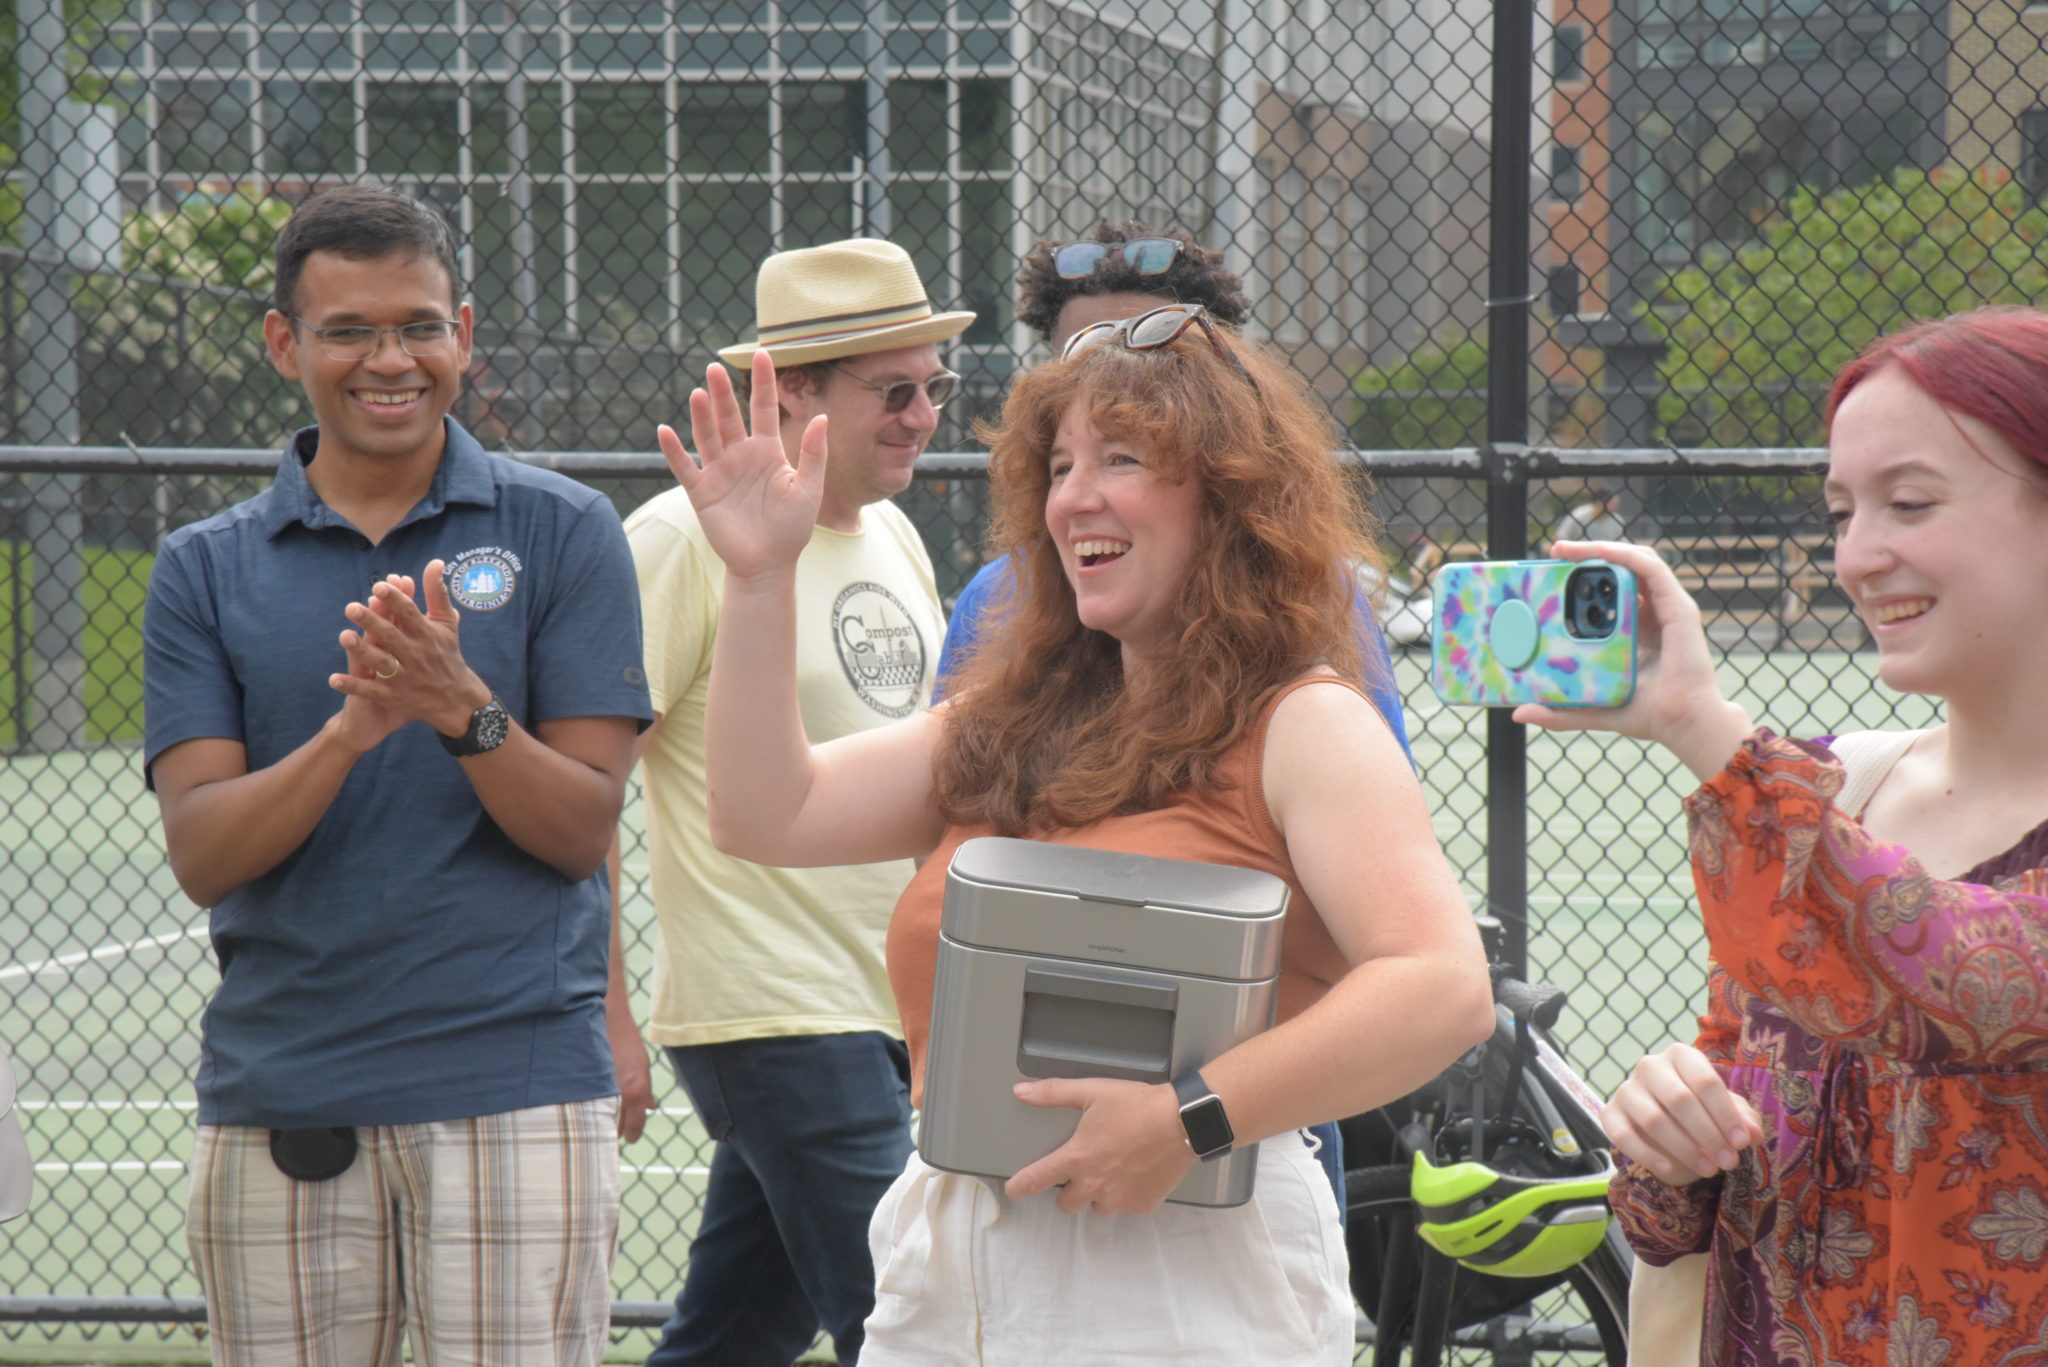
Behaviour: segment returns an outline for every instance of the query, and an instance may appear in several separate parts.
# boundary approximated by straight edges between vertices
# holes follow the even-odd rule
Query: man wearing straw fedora
[[[909,862],[822,869],[769,869],[717,853],[708,831],[703,724],[723,574],[680,487],[651,500],[626,520],[646,616],[646,672],[658,721],[642,738],[652,887],[660,935],[650,1026],[715,1146],[684,1286],[649,1364],[786,1367],[823,1327],[844,1365],[856,1362],[874,1293],[866,1235],[868,1217],[910,1152],[907,1060],[882,956],[887,917],[912,870]],[[959,380],[941,364],[937,345],[965,331],[975,314],[934,310],[907,252],[886,241],[854,240],[771,255],[758,272],[756,338],[721,350],[719,358],[745,375],[757,350],[775,359],[788,455],[813,417],[826,415],[829,459],[817,530],[798,565],[798,643],[802,716],[813,742],[880,726],[928,704],[944,622],[929,557],[908,517],[886,500],[903,489]]]

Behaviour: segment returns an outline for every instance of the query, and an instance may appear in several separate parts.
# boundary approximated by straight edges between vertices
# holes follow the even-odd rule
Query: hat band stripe
[[[787,345],[800,342],[813,342],[857,337],[882,329],[928,320],[934,316],[929,303],[916,306],[833,318],[803,320],[760,331],[758,341],[761,346]],[[851,327],[844,325],[849,318],[870,318],[874,321]]]

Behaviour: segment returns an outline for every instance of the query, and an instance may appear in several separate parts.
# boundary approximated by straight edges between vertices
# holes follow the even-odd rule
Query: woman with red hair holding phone
[[[1905,1367],[2048,1363],[2048,758],[2041,707],[2048,643],[2048,313],[1989,308],[1914,327],[1876,341],[1842,371],[1829,396],[1827,510],[1836,530],[1835,575],[1875,639],[1886,686],[1944,700],[1946,721],[1920,732],[1864,732],[1813,745],[1775,737],[1719,692],[1699,610],[1653,550],[1610,543],[1559,544],[1558,555],[1625,564],[1642,582],[1644,669],[1631,703],[1609,712],[1518,708],[1516,718],[1556,730],[1608,730],[1664,744],[1704,785],[1686,801],[1693,869],[1713,961],[1700,1037],[1642,1060],[1604,1116],[1622,1160],[1613,1203],[1640,1257],[1656,1265],[1708,1254],[1701,1363]]]

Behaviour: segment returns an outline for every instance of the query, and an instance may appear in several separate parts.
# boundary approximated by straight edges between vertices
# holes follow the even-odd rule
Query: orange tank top
[[[1165,807],[1138,814],[1108,817],[1083,827],[1063,829],[1033,837],[1050,843],[1235,866],[1271,873],[1285,880],[1290,892],[1283,934],[1277,1017],[1286,1021],[1316,1001],[1350,967],[1301,886],[1263,795],[1262,762],[1267,728],[1280,702],[1296,689],[1314,683],[1351,684],[1326,676],[1312,676],[1280,687],[1260,710],[1248,734],[1221,756],[1220,773],[1225,782],[1214,789],[1180,795]],[[966,840],[995,833],[990,827],[953,825],[911,881],[896,905],[887,934],[887,966],[911,1059],[913,1104],[921,1104],[946,873],[955,850]]]

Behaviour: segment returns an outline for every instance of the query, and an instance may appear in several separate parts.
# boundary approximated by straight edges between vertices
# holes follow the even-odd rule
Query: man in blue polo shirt
[[[204,1017],[187,1228],[218,1363],[396,1363],[402,1333],[420,1362],[562,1367],[602,1362],[618,1204],[617,1093],[605,1028],[609,896],[602,872],[638,729],[648,720],[634,572],[617,516],[605,498],[569,480],[487,454],[448,414],[469,359],[473,318],[458,296],[453,236],[432,209],[401,195],[354,186],[308,200],[278,236],[275,306],[263,325],[272,364],[303,386],[319,423],[289,440],[270,490],[167,538],[155,565],[145,618],[146,756],[174,874],[210,917],[222,982]]]

